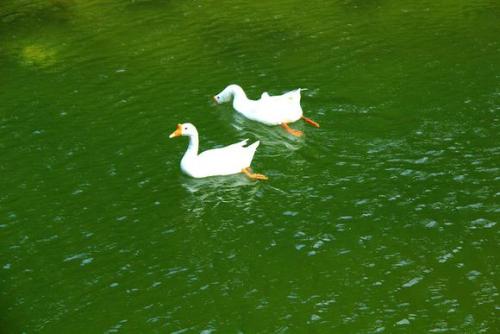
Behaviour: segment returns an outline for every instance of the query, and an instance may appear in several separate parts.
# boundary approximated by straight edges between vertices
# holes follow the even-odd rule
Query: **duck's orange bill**
[[[177,129],[175,131],[170,134],[169,138],[172,138],[177,137],[182,135],[182,124],[177,124]]]

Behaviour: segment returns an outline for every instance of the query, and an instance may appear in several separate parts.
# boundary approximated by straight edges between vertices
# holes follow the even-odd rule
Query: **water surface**
[[[119,1],[81,0],[21,1],[5,0],[0,5],[0,255],[1,330],[7,332],[64,332],[273,333],[443,333],[493,333],[498,326],[498,223],[499,212],[500,4],[489,0],[449,1],[284,1]],[[262,140],[252,166],[269,177],[268,182],[251,182],[243,176],[197,180],[181,175],[179,164],[188,139],[167,139],[177,123],[190,121],[199,128],[202,150],[244,139]],[[299,87],[308,88],[301,99],[305,114],[321,124],[320,130],[299,122],[292,126],[306,133],[301,139],[290,137],[283,130],[254,123],[235,114],[229,105],[214,106],[210,98],[230,83],[239,83],[253,99],[265,91],[275,95]]]

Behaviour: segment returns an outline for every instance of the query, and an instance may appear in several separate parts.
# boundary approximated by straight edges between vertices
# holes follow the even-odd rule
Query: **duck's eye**
[[[185,126],[184,130],[188,130],[187,126],[186,128]]]

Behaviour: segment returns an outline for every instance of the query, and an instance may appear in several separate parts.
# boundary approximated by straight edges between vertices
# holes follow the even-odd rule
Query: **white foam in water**
[[[407,319],[405,318],[401,320],[396,323],[396,325],[401,326],[405,326],[410,324],[410,321]]]
[[[404,288],[408,288],[413,286],[420,282],[423,278],[421,277],[416,277],[414,278],[402,285]]]

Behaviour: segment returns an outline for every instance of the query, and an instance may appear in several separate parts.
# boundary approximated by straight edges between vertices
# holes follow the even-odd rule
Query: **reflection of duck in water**
[[[214,177],[194,179],[195,178],[186,178],[181,181],[179,185],[184,191],[182,195],[183,200],[180,203],[183,214],[183,218],[186,222],[197,223],[202,219],[212,219],[213,215],[222,210],[230,209],[249,213],[251,212],[256,213],[259,206],[259,202],[261,198],[257,193],[262,192],[262,183],[258,184],[254,182],[250,182],[236,174],[223,177]],[[219,219],[219,223],[215,226],[224,228],[225,222],[229,222],[232,227],[234,223],[230,216]],[[266,187],[274,188],[266,183]],[[240,224],[246,223],[241,221]]]
[[[233,98],[233,108],[247,118],[268,125],[280,125],[291,134],[295,136],[301,136],[304,132],[292,129],[287,124],[301,119],[314,126],[319,128],[319,124],[308,118],[303,116],[303,112],[300,103],[301,96],[300,92],[304,89],[297,89],[278,96],[271,96],[265,91],[259,100],[249,100],[241,87],[235,84],[231,84],[218,94],[214,96],[214,100],[218,103],[228,102]]]
[[[198,132],[195,126],[189,123],[177,124],[177,128],[170,136],[170,138],[181,136],[188,136],[190,140],[188,148],[181,161],[181,170],[191,177],[200,178],[211,176],[236,174],[243,173],[251,179],[256,180],[267,180],[267,177],[261,174],[252,173],[250,167],[255,152],[260,142],[258,141],[246,147],[247,139],[238,143],[230,145],[225,147],[208,150],[198,154],[199,141]]]

